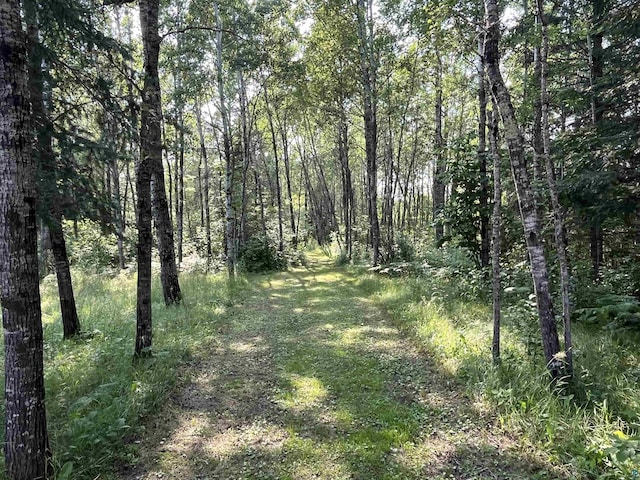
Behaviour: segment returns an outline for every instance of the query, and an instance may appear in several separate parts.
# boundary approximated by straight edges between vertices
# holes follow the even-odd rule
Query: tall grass
[[[55,278],[47,277],[41,285],[45,342],[45,378],[50,439],[58,479],[93,478],[110,470],[119,462],[130,462],[136,451],[129,440],[142,433],[145,417],[157,411],[179,379],[180,366],[215,342],[218,331],[225,323],[227,309],[235,293],[222,277],[189,274],[180,278],[186,301],[184,305],[168,308],[164,306],[159,284],[153,284],[154,353],[152,358],[133,363],[135,321],[136,276],[132,274],[122,273],[111,277],[74,272],[74,283],[79,315],[84,333],[76,339],[63,341]],[[239,280],[233,288],[242,289],[244,284]]]
[[[481,274],[461,268],[453,263],[447,267],[425,264],[421,266],[419,276],[402,276],[391,279],[372,274],[360,280],[361,287],[370,291],[380,306],[386,309],[400,327],[408,331],[440,362],[442,367],[466,384],[475,396],[493,407],[504,429],[518,434],[530,442],[543,447],[555,463],[563,465],[574,478],[612,478],[627,479],[640,478],[640,361],[636,334],[597,328],[579,323],[574,326],[574,350],[575,377],[573,381],[563,383],[554,391],[551,387],[541,351],[535,307],[522,289],[510,289],[505,300],[502,335],[502,360],[499,366],[492,365],[491,354],[492,321],[489,300],[482,292],[486,283]]]

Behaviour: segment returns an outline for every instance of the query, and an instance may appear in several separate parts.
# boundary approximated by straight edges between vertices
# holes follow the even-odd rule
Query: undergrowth
[[[490,282],[457,252],[450,255],[441,252],[439,260],[428,258],[419,263],[389,265],[378,273],[361,279],[361,287],[369,290],[380,306],[386,309],[400,327],[408,331],[438,359],[442,367],[467,385],[475,396],[493,406],[504,429],[518,434],[547,451],[552,461],[563,464],[578,478],[629,479],[640,478],[640,363],[637,332],[612,330],[606,306],[588,310],[607,319],[601,328],[591,322],[574,323],[574,381],[561,383],[559,390],[552,391],[541,350],[535,304],[526,287],[507,285],[503,308],[502,353],[500,366],[493,366],[491,358],[492,321],[489,294]]]
[[[45,278],[41,286],[45,343],[44,359],[48,428],[57,480],[94,478],[118,465],[131,463],[137,453],[131,440],[143,434],[144,418],[157,412],[178,380],[177,369],[190,359],[195,358],[214,342],[225,321],[227,308],[243,285],[242,281],[237,281],[231,291],[223,277],[192,274],[180,277],[185,299],[184,305],[166,308],[164,304],[159,283],[153,285],[153,310],[154,336],[153,357],[133,363],[133,353],[136,317],[135,308],[136,278],[134,274],[123,273],[113,276],[80,274],[74,271],[74,286],[83,333],[75,339],[63,341],[56,285],[53,275]]]

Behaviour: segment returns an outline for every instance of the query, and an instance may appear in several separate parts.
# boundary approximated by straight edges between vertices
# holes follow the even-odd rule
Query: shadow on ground
[[[194,381],[174,396],[162,414],[148,423],[148,436],[141,439],[139,464],[121,468],[120,479],[176,478],[187,479],[480,479],[559,478],[563,475],[498,428],[492,414],[466,396],[462,387],[441,371],[436,361],[419,351],[371,301],[372,285],[363,285],[355,273],[320,262],[308,269],[251,278],[254,288],[233,306],[232,325],[208,357],[200,359]]]

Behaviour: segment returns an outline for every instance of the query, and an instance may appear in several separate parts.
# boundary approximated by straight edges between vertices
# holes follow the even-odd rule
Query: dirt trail
[[[121,470],[121,479],[364,479],[504,479],[559,478],[563,476],[498,428],[494,416],[465,395],[462,387],[438,369],[437,363],[419,351],[364,294],[352,273],[320,262],[311,268],[253,278],[251,289],[230,311],[228,327],[222,330],[218,345],[194,366],[194,381],[175,394],[162,413],[148,423],[146,437],[140,440],[140,462]]]

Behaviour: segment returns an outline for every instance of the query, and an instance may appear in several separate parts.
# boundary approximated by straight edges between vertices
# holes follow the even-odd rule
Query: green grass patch
[[[45,342],[45,376],[48,422],[54,464],[60,479],[95,478],[119,463],[129,463],[135,460],[136,451],[130,440],[144,434],[144,418],[157,412],[180,379],[181,365],[201,355],[217,341],[219,330],[227,328],[227,309],[243,286],[242,281],[236,283],[234,290],[229,290],[226,281],[220,276],[185,275],[180,278],[186,301],[182,306],[164,307],[159,283],[153,286],[154,345],[152,358],[134,363],[135,310],[136,276],[125,272],[113,277],[74,273],[74,285],[83,334],[75,339],[63,341],[55,278],[48,276],[41,285]]]
[[[358,479],[487,478],[567,478],[568,470],[582,478],[620,474],[634,461],[632,419],[637,410],[638,393],[629,376],[638,363],[629,345],[577,330],[579,380],[560,395],[552,395],[534,342],[535,329],[528,326],[529,305],[511,301],[505,325],[503,364],[497,369],[490,364],[490,326],[488,306],[464,289],[479,287],[477,277],[460,282],[443,270],[428,278],[384,278],[360,268],[339,268],[309,253],[313,266],[278,273],[242,276],[231,285],[223,277],[184,273],[181,278],[186,304],[166,309],[158,285],[154,285],[154,357],[137,363],[132,361],[135,326],[135,275],[121,274],[115,277],[76,275],[75,288],[85,336],[63,342],[54,280],[48,278],[42,284],[47,400],[50,436],[59,480],[109,478],[116,466],[135,464],[140,458],[151,479],[157,474],[186,478]],[[182,411],[182,402],[163,409],[172,391],[182,401],[195,400]],[[506,435],[493,424],[493,412],[498,410],[503,428],[517,435]],[[627,370],[616,368],[624,351]]]
[[[631,336],[578,323],[574,325],[574,347],[575,381],[562,386],[560,392],[552,393],[542,357],[535,311],[528,300],[507,298],[503,312],[502,347],[502,363],[496,367],[492,365],[490,352],[492,332],[491,310],[488,301],[459,294],[460,285],[455,278],[438,276],[437,272],[432,276],[395,278],[390,279],[372,275],[360,279],[360,287],[391,315],[398,325],[416,338],[447,372],[464,382],[474,395],[498,410],[503,428],[522,436],[548,452],[550,460],[564,464],[579,478],[635,478],[640,467],[640,361],[637,342],[630,340]]]

